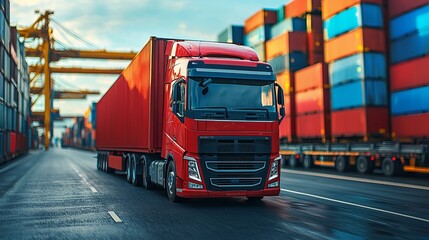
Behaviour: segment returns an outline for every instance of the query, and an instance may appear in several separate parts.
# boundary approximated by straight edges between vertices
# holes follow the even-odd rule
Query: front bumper
[[[178,189],[177,194],[179,197],[188,198],[217,198],[240,197],[250,197],[273,196],[278,196],[280,192],[280,188],[268,188],[270,189],[256,190],[244,190],[222,191],[214,191],[204,190],[182,189]]]

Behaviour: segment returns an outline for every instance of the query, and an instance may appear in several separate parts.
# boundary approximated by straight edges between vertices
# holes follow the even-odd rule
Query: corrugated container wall
[[[322,0],[322,16],[323,20],[324,20],[338,13],[355,5],[363,3],[373,3],[378,5],[382,5],[384,2],[384,0]],[[390,1],[392,0],[387,0]],[[399,0],[402,1],[404,0]]]
[[[232,43],[243,45],[244,43],[244,27],[242,26],[232,25],[230,26],[229,26],[223,31],[218,35],[218,40],[219,42]]]
[[[429,86],[425,86],[423,87],[415,88],[397,92],[393,92],[391,96],[392,100],[391,101],[391,110],[393,115],[400,115],[413,114],[429,112]]]
[[[266,57],[268,61],[278,56],[289,53],[294,52],[303,52],[303,53],[307,52],[307,36],[305,32],[287,32],[280,35],[266,42]]]
[[[407,1],[401,0],[388,0],[388,7],[389,17],[392,18],[403,14],[412,10],[429,4],[429,0],[405,0]]]
[[[257,12],[249,18],[245,20],[244,31],[245,34],[247,34],[259,27],[265,25],[271,25],[276,23],[277,21],[277,11],[275,10],[271,10],[263,9]]]
[[[303,68],[307,66],[307,57],[305,53],[298,52],[294,52],[294,53],[285,54],[274,58],[267,62],[273,67],[273,69],[276,74],[285,71],[295,71]]]
[[[303,15],[307,13],[320,13],[321,9],[321,0],[293,0],[287,4],[286,7],[286,16],[289,17],[298,17]]]
[[[276,37],[284,33],[289,32],[296,32],[294,31],[301,32],[305,32],[306,30],[306,23],[305,19],[299,18],[287,18],[282,21],[276,24],[271,27],[271,31],[270,33],[272,38]]]
[[[398,64],[392,65],[390,68],[390,86],[392,91],[396,91],[401,90],[429,85],[429,56],[424,57],[411,60]]]

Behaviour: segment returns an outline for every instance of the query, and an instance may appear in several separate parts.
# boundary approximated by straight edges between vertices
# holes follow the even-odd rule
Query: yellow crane
[[[49,150],[51,123],[51,99],[80,99],[84,98],[89,94],[99,94],[98,91],[81,90],[79,91],[64,91],[56,92],[51,96],[53,85],[53,81],[51,77],[51,73],[69,73],[92,74],[120,74],[123,69],[100,69],[73,67],[51,67],[49,63],[66,58],[106,59],[113,60],[131,60],[136,54],[136,52],[111,52],[103,50],[79,50],[75,49],[65,50],[58,50],[54,48],[54,44],[53,31],[50,25],[51,19],[51,15],[55,13],[52,11],[46,11],[43,13],[36,11],[40,15],[32,25],[24,28],[18,29],[19,34],[25,39],[42,39],[41,43],[35,47],[29,47],[25,49],[26,57],[34,57],[40,59],[40,64],[29,66],[29,70],[31,75],[30,84],[30,93],[39,95],[32,104],[33,105],[43,93],[44,97],[44,110],[43,115],[45,139],[45,149]],[[44,79],[43,87],[35,87],[33,83],[37,77],[43,75]],[[41,113],[37,113],[39,121]]]

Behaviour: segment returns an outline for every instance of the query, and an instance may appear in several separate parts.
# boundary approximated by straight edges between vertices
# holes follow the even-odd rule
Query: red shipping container
[[[318,63],[316,64],[315,64],[299,70],[295,72],[295,82],[296,92],[306,91],[307,90],[317,88],[327,88],[329,87],[328,82],[329,84],[328,78],[328,74],[327,65],[324,63]]]
[[[329,136],[329,132],[330,125],[329,121],[330,115],[328,111],[328,113],[322,112],[317,113],[297,116],[296,121],[296,129],[297,127],[296,134],[297,138],[323,138]]]
[[[332,136],[339,137],[347,137],[360,136],[364,137],[375,136],[387,136],[389,123],[389,108],[383,108],[369,107],[367,108],[360,108],[337,111],[331,113],[331,130]]]
[[[9,139],[10,143],[9,141],[10,146],[9,153],[14,154],[16,153],[16,149],[17,145],[16,147],[17,142],[16,133],[14,132],[9,132]]]
[[[323,42],[324,44],[323,38],[323,34],[314,32],[310,32],[307,34],[308,52],[308,61],[309,65],[312,65],[316,63],[323,62],[324,62],[324,51]]]
[[[308,14],[306,16],[306,20],[307,32],[310,32],[323,34],[323,23],[322,19],[320,15]]]
[[[392,137],[395,138],[429,138],[429,129],[428,125],[429,121],[429,113],[424,113],[422,114],[417,114],[401,116],[396,116],[392,117]]]
[[[252,31],[258,27],[267,24],[273,24],[277,23],[277,12],[273,10],[268,10],[262,9],[257,12],[245,21],[244,29],[244,33],[246,34]]]
[[[309,52],[308,55],[308,61],[309,65],[313,65],[317,63],[323,63],[324,61],[324,53],[322,52]]]
[[[391,78],[390,86],[392,91],[396,91],[405,89],[410,88],[421,87],[419,86],[429,85],[429,56],[419,58],[400,63],[399,64],[391,65],[390,70],[390,80]]]
[[[294,140],[296,133],[295,135],[296,130],[295,123],[295,118],[290,116],[286,116],[280,124],[279,129],[279,137],[281,140],[285,140],[289,142],[291,142]]]
[[[321,0],[292,0],[291,2],[286,5],[286,14],[285,14],[287,18],[303,16],[305,13],[316,12],[320,12],[321,10]]]
[[[379,5],[383,5],[384,0],[322,0],[322,19],[325,20],[330,17],[348,8],[357,4],[364,3],[374,3]],[[408,1],[410,0],[406,0],[404,1]]]
[[[325,111],[325,109],[329,108],[328,102],[329,96],[329,90],[326,90],[322,88],[317,88],[315,89],[314,89],[302,92],[297,92],[295,95],[295,106],[296,114],[312,113],[316,112]]]
[[[292,52],[307,52],[307,34],[304,32],[287,32],[280,35],[266,42],[266,57],[268,61],[278,56],[286,54]]]
[[[388,14],[390,18],[392,18],[398,16],[415,9],[423,6],[429,4],[429,0],[388,0]]]
[[[329,63],[335,60],[358,53],[371,51],[374,52],[385,52],[385,32],[380,29],[363,28],[359,28],[332,39],[324,43],[325,50],[324,52],[325,62]]]
[[[286,95],[284,96],[285,102],[285,112],[287,116],[295,116],[295,94],[291,93],[293,94]]]
[[[117,80],[97,104],[96,122],[98,137],[96,147],[103,150],[116,149],[120,148],[146,152],[161,152],[162,128],[163,116],[163,104],[158,104],[163,102],[164,83],[167,64],[166,47],[167,40],[161,39],[151,38],[144,48],[136,55],[131,63],[122,73]],[[138,121],[130,121],[130,119],[138,119]],[[120,97],[127,96],[127,98]]]

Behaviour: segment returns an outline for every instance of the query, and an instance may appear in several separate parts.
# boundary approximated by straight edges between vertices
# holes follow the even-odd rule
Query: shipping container
[[[288,53],[297,52],[307,52],[307,34],[304,32],[287,32],[280,35],[266,42],[266,58],[268,61],[274,58]]]
[[[307,66],[307,55],[304,53],[299,52],[295,52],[293,53],[285,54],[277,57],[268,61],[271,66],[272,66],[274,71],[276,74],[285,71],[295,71],[303,68]]]
[[[219,34],[217,39],[218,39],[219,42],[232,43],[243,45],[244,43],[244,27],[242,26],[233,25],[229,26],[223,31]]]
[[[383,16],[381,7],[377,5],[369,4],[362,4],[354,6],[327,19],[323,22],[324,36],[325,40],[328,40],[355,29],[360,27],[383,28]]]
[[[1,74],[0,72],[0,102],[4,101],[5,99],[4,93],[5,87],[5,79],[2,72]]]
[[[316,63],[318,64],[311,65],[307,67],[295,72],[295,87],[296,92],[299,92],[317,88],[327,88],[329,87],[328,82],[327,65],[324,63]]]
[[[259,44],[252,47],[254,49],[258,56],[260,61],[266,61],[266,46],[265,42],[263,42]]]
[[[424,57],[418,58],[401,63],[393,65],[391,65],[390,70],[390,87],[392,91],[404,90],[410,88],[421,87],[419,86],[429,85],[429,55]]]
[[[333,111],[331,114],[331,132],[332,136],[337,137],[347,137],[360,136],[364,137],[375,136],[385,136],[389,131],[389,109],[382,107],[369,107],[367,108],[360,108],[350,109],[338,111]]]
[[[425,86],[423,87],[415,88],[391,93],[391,109],[392,115],[401,115],[421,113],[425,112],[429,112],[429,86]]]
[[[429,54],[429,28],[424,32],[414,33],[398,39],[391,41],[390,48],[391,49],[390,54],[390,59],[392,64],[400,63],[409,60],[419,57],[424,56]],[[429,18],[429,13],[428,16]]]
[[[309,52],[308,55],[308,65],[313,65],[319,63],[323,63],[324,61],[324,53],[322,52]]]
[[[392,116],[392,136],[398,138],[429,138],[429,128],[427,127],[429,122],[429,113],[422,113],[418,114],[398,116]]]
[[[411,0],[406,1],[402,0],[388,0],[388,7],[389,17],[392,18],[403,14],[415,9],[429,4],[429,0],[415,0],[409,1]]]
[[[310,114],[297,116],[296,121],[296,136],[298,139],[311,138],[325,138],[329,136],[330,130],[330,122],[329,120],[330,116],[329,112],[321,112],[317,113]]]
[[[253,47],[262,43],[263,43],[268,40],[271,39],[271,31],[270,33],[271,26],[267,25],[262,25],[264,26],[261,26],[251,32],[247,33],[244,37],[244,45],[251,47]]]
[[[324,54],[325,58],[325,62],[331,62],[357,53],[368,52],[380,52],[385,53],[385,35],[384,31],[380,29],[363,28],[359,28],[327,41],[324,44],[325,49]]]
[[[270,34],[272,38],[276,37],[286,32],[305,32],[306,30],[306,24],[305,19],[299,18],[287,18],[282,21],[272,26]]]
[[[322,112],[329,108],[329,90],[322,88],[315,88],[317,89],[306,90],[308,91],[296,92],[295,95],[295,104],[296,114],[300,115],[301,114],[320,112]]]
[[[296,133],[296,121],[295,117],[287,116],[286,116],[280,124],[279,129],[279,138],[283,141],[291,142],[295,139]]]
[[[388,100],[387,84],[386,81],[374,80],[367,79],[363,81],[352,82],[340,85],[333,86],[331,90],[331,104],[332,110],[338,110],[345,109],[368,106],[387,106]]]
[[[379,5],[383,5],[384,4],[384,0],[336,0],[322,0],[321,9],[322,7],[322,19],[324,20],[342,11],[358,4],[365,3],[371,3]],[[398,1],[402,1],[404,0],[400,0]],[[392,0],[387,0],[390,1]]]
[[[283,72],[276,74],[277,82],[282,88],[284,92],[285,95],[287,95],[294,92],[295,77],[293,73],[289,71],[283,71]]]
[[[286,6],[286,16],[289,17],[298,17],[303,15],[307,13],[319,13],[320,15],[321,7],[321,0],[291,0]]]
[[[386,79],[386,65],[385,56],[380,53],[360,53],[344,58],[338,60],[333,62],[328,65],[328,70],[330,82],[332,86],[346,82],[353,81],[359,81],[363,79]]]
[[[4,132],[0,131],[0,162],[4,161],[5,153],[4,149],[5,147],[5,143]]]
[[[391,40],[394,40],[410,34],[423,34],[427,35],[429,30],[429,5],[426,5],[395,18],[390,21],[389,36]]]
[[[6,127],[5,120],[6,122],[6,116],[5,118],[6,112],[6,107],[3,102],[0,101],[0,131],[3,131]]]
[[[247,34],[259,27],[265,25],[271,25],[276,23],[277,21],[277,11],[275,10],[271,10],[263,9],[257,12],[245,21],[244,29],[244,33]]]
[[[308,31],[307,36],[308,52],[311,53],[311,52],[316,53],[322,53],[324,52],[324,48],[323,33],[309,32]],[[322,60],[323,62],[323,59]]]
[[[277,23],[278,23],[284,20],[285,18],[285,7],[287,6],[284,5],[280,6],[277,10]]]

